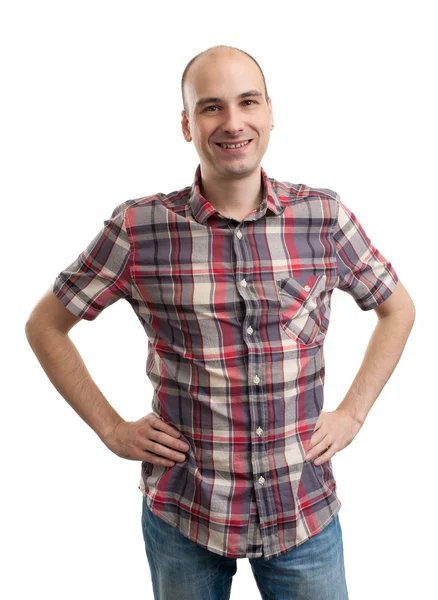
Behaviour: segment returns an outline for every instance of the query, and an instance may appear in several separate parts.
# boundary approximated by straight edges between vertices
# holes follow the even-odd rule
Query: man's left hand
[[[313,462],[316,466],[324,463],[331,459],[337,452],[349,445],[360,430],[363,424],[344,411],[339,408],[329,412],[321,411],[320,415],[316,423],[310,442],[305,460],[309,461],[316,457],[319,457]]]

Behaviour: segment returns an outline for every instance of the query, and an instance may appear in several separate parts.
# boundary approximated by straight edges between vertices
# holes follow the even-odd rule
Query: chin
[[[238,174],[246,173],[250,173],[254,171],[254,169],[258,168],[259,164],[257,161],[251,160],[252,161],[246,160],[242,160],[244,161],[238,162],[237,161],[233,164],[228,164],[224,165],[224,170],[225,170],[231,173],[240,173]]]

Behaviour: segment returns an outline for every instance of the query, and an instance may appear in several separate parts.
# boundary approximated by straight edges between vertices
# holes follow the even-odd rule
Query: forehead
[[[258,67],[249,57],[236,53],[222,52],[199,57],[189,71],[186,81],[186,93],[189,100],[195,102],[201,97],[212,96],[230,100],[238,97],[238,95],[250,89],[257,90],[262,94],[264,89],[263,78]]]

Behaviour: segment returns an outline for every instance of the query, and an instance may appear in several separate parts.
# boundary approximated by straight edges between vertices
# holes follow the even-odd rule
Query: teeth
[[[248,139],[247,141],[239,144],[220,144],[221,147],[226,148],[238,148],[246,145],[250,142],[249,141]]]

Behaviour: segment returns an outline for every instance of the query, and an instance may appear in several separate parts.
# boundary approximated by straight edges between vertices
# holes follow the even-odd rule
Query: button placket
[[[262,378],[257,372],[263,373],[264,363],[259,354],[255,351],[252,343],[248,341],[248,354],[249,358],[248,373],[249,381],[253,383],[254,387],[249,392],[250,404],[252,397],[258,398],[258,402],[255,402],[251,411],[252,423],[265,422],[266,416],[266,398],[265,403],[261,402],[260,394],[263,393],[262,384]],[[253,321],[254,316],[252,305],[247,303],[249,300],[245,293],[255,295],[257,288],[245,279],[248,273],[245,260],[241,253],[242,245],[236,243],[235,249],[237,260],[235,267],[236,269],[236,282],[246,306],[246,317],[249,322]],[[266,479],[261,473],[269,471],[269,465],[267,457],[267,441],[263,439],[264,430],[260,425],[254,430],[259,440],[256,446],[255,452],[254,473],[260,473],[256,480],[261,488],[265,485]],[[250,336],[255,334],[253,327],[249,324],[246,328],[246,333]],[[240,241],[244,237],[242,232],[239,228],[235,233],[236,238]],[[260,501],[269,503],[269,497]]]

